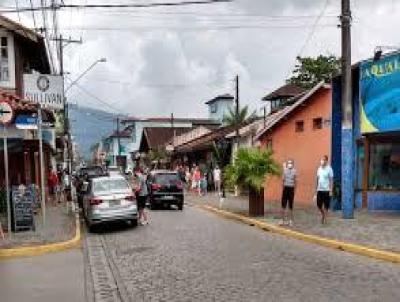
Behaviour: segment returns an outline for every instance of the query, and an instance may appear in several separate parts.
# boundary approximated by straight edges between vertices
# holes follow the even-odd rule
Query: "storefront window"
[[[370,162],[369,181],[369,185],[370,189],[379,190],[400,190],[400,142],[398,143],[371,143],[370,150]]]

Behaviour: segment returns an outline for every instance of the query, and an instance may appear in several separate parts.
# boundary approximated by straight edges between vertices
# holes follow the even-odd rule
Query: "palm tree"
[[[251,113],[249,113],[249,108],[247,105],[242,108],[240,108],[238,116],[236,113],[235,109],[231,108],[229,109],[229,113],[223,117],[223,123],[227,126],[232,126],[241,125],[247,122],[251,122],[257,118],[256,112],[254,111]]]
[[[281,168],[273,158],[272,155],[272,151],[268,149],[250,148],[239,148],[235,156],[235,160],[224,169],[225,179],[228,184],[232,186],[238,186],[244,189],[249,189],[249,214],[252,216],[259,216],[264,214],[264,194],[263,190],[266,179],[270,176],[277,176],[281,174]]]

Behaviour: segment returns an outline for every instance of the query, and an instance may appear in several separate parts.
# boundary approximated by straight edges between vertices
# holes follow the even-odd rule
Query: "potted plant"
[[[281,174],[281,168],[272,157],[272,151],[268,149],[250,148],[240,148],[235,155],[234,161],[225,168],[225,179],[228,184],[232,185],[236,185],[243,189],[247,189],[249,192],[249,216],[264,216],[264,186],[267,176],[277,176]]]

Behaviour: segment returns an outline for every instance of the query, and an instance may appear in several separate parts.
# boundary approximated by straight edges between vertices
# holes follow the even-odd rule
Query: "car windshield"
[[[180,182],[180,180],[177,174],[173,173],[166,173],[164,174],[156,174],[155,177],[155,183],[163,185],[167,185],[176,184]]]
[[[89,168],[82,168],[80,171],[80,175],[84,175],[87,174],[89,176],[95,176],[102,175],[103,173],[103,171],[101,167],[93,167]]]
[[[125,191],[130,189],[129,185],[126,180],[122,179],[100,179],[102,180],[98,180],[93,183],[93,191],[96,193],[102,192],[103,193],[119,191]]]

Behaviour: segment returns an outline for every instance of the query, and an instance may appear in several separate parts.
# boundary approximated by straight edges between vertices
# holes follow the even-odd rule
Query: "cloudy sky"
[[[65,70],[71,73],[67,76],[74,79],[97,59],[105,57],[108,63],[100,63],[78,82],[83,89],[76,86],[69,91],[69,100],[79,104],[137,116],[165,116],[173,112],[177,116],[208,116],[204,102],[219,94],[234,92],[234,78],[237,73],[240,77],[240,96],[243,104],[248,104],[254,109],[262,107],[261,97],[283,84],[293,68],[296,55],[313,56],[320,54],[340,55],[340,32],[338,26],[341,0],[234,0],[233,2],[208,5],[167,8],[128,9],[65,9],[59,13],[59,30],[65,36],[84,40],[82,45],[69,45],[65,50]],[[400,1],[390,0],[352,0],[353,22],[353,62],[371,56],[376,45],[400,45],[399,36],[396,29],[400,26]],[[121,0],[64,0],[65,4],[134,3],[147,3],[151,0],[134,1]],[[19,16],[27,26],[33,27],[33,19],[30,12]],[[0,6],[15,6],[15,0],[0,0]],[[19,6],[29,6],[29,0],[18,0]],[[36,23],[41,25],[42,15],[36,13]],[[13,19],[18,20],[18,15],[12,14]],[[38,5],[41,0],[33,0]],[[50,15],[48,22],[52,28]]]

